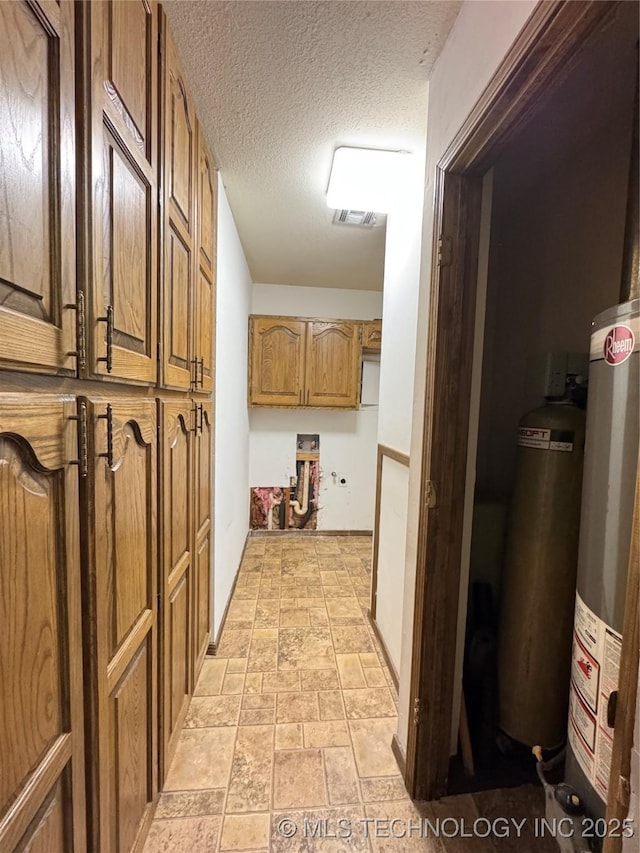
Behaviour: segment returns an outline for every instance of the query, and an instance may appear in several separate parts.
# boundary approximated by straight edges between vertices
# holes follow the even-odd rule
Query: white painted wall
[[[536,5],[536,0],[523,0],[516,2],[473,0],[464,4],[442,52],[435,65],[429,87],[422,252],[417,323],[417,339],[412,423],[411,456],[401,648],[398,738],[401,748],[406,750],[409,721],[409,701],[415,589],[415,578],[420,492],[421,447],[422,443],[430,280],[431,276],[434,220],[434,194],[437,163],[476,102]],[[407,316],[408,329],[413,327],[413,321]]]
[[[383,457],[382,465],[380,515],[379,522],[378,568],[376,610],[376,624],[383,639],[391,662],[396,672],[400,672],[401,650],[401,635],[405,568],[404,553],[405,549],[409,478],[408,467],[389,457]]]
[[[250,450],[249,483],[251,487],[285,485],[295,473],[296,433],[320,433],[320,466],[324,475],[320,489],[320,511],[318,515],[318,530],[372,530],[375,500],[376,454],[378,407],[372,406],[358,411],[254,409],[250,411]],[[252,313],[345,319],[372,319],[382,317],[382,293],[378,291],[363,291],[261,284],[253,284]],[[331,475],[332,470],[347,476],[348,487],[340,487]]]
[[[372,530],[375,499],[377,408],[373,407],[367,410],[345,411],[255,409],[250,414],[250,485],[257,486],[288,485],[289,477],[296,474],[295,458],[297,433],[320,433],[320,464],[323,476],[320,486],[320,510],[318,516],[318,530]],[[338,486],[337,479],[331,476],[332,471],[347,476],[348,487]]]
[[[252,290],[252,313],[259,314],[310,317],[329,319],[377,319],[382,317],[382,291],[353,290],[318,287],[306,287],[256,283]]]
[[[383,334],[380,375],[378,443],[409,455],[410,449],[421,247],[424,174],[424,147],[413,153],[413,172],[402,207],[388,215],[385,252],[383,311]],[[404,559],[407,525],[409,468],[384,457],[381,478],[381,507],[378,538],[376,624],[396,672],[400,671],[405,563]],[[425,134],[427,104],[425,92]]]
[[[214,580],[213,599],[213,637],[217,636],[241,557],[247,533],[249,510],[247,485],[249,481],[249,421],[246,397],[248,337],[248,319],[251,303],[251,277],[220,175],[218,181],[218,228],[216,322],[215,442]]]

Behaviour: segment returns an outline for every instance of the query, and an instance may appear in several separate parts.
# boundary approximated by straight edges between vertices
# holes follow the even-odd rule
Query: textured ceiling
[[[424,145],[428,75],[460,8],[460,2],[361,0],[318,2],[311,0],[233,0],[168,0],[164,5],[211,151],[220,169],[254,282],[368,289],[383,289],[384,226],[368,230],[332,225],[333,212],[326,207],[325,196],[333,151],[341,145],[421,152]]]

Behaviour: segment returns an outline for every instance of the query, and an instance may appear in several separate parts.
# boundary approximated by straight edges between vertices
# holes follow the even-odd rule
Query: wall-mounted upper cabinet
[[[254,406],[299,406],[303,404],[306,327],[305,321],[292,318],[259,317],[255,316],[250,319],[249,364],[249,403]]]
[[[91,252],[84,259],[92,259],[90,295],[87,320],[88,370],[91,375],[155,385],[157,374],[157,129],[158,12],[156,3],[139,0],[124,3],[113,0],[97,3],[79,4],[83,15],[90,18],[90,50],[91,81],[86,94],[92,103],[91,124],[86,154],[90,167],[87,173],[93,220]]]
[[[365,352],[380,352],[382,340],[382,320],[365,321],[362,326],[362,347]]]
[[[305,405],[326,407],[357,408],[359,400],[360,384],[360,327],[357,323],[345,321],[309,321],[307,325],[306,356],[306,388]]]
[[[165,15],[162,15],[162,36],[163,147],[162,160],[163,229],[163,282],[162,327],[163,331],[161,384],[167,387],[189,390],[192,386],[194,371],[191,339],[194,303],[195,179],[196,141],[195,115]]]
[[[161,383],[165,388],[210,392],[213,386],[213,349],[216,195],[215,188],[216,174],[197,120],[166,18],[162,16],[162,53],[163,128],[162,179],[163,212],[162,327],[162,368]]]
[[[216,169],[208,152],[201,126],[198,123],[198,172],[197,203],[198,241],[195,308],[194,329],[194,390],[209,392],[213,390],[215,325],[214,321],[215,305],[216,245],[217,189]]]
[[[0,188],[0,367],[31,370],[46,373],[76,374],[76,266],[75,185],[76,181],[73,2],[63,0],[58,4],[0,3]]]
[[[250,320],[249,365],[249,404],[253,406],[298,407],[357,408],[359,403],[361,350],[360,342],[362,322],[267,316],[252,316]]]

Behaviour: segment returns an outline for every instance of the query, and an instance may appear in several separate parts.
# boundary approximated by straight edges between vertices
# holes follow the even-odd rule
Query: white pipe
[[[309,491],[309,486],[310,464],[308,460],[303,463],[302,485],[303,493],[303,501],[302,506],[298,500],[291,501],[291,505],[294,511],[298,515],[305,515],[308,509]]]

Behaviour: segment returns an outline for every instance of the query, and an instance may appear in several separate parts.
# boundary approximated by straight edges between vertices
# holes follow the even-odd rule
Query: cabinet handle
[[[197,408],[198,408],[199,412],[199,422],[198,426],[200,434],[203,432],[204,414],[203,410],[204,408],[203,404],[199,404]]]
[[[84,479],[88,473],[88,454],[87,431],[87,409],[86,404],[83,400],[79,406],[79,415],[69,416],[69,420],[78,422],[78,439],[79,459],[70,461],[69,464],[78,466],[80,475]]]
[[[98,458],[104,458],[107,460],[107,464],[110,469],[113,465],[113,413],[111,404],[108,404],[105,415],[98,415],[96,419],[105,419],[107,422],[107,452],[98,454]]]
[[[191,409],[191,413],[193,420],[194,426],[189,426],[189,431],[197,435],[198,429],[198,405],[194,404]]]
[[[204,357],[191,359],[190,363],[192,366],[192,375],[191,382],[192,390],[203,387],[204,383],[204,358]]]
[[[113,342],[114,320],[114,310],[112,305],[108,305],[106,311],[106,316],[97,318],[97,322],[102,322],[106,323],[106,357],[98,357],[97,361],[106,363],[106,369],[108,373],[112,373],[112,356]]]

